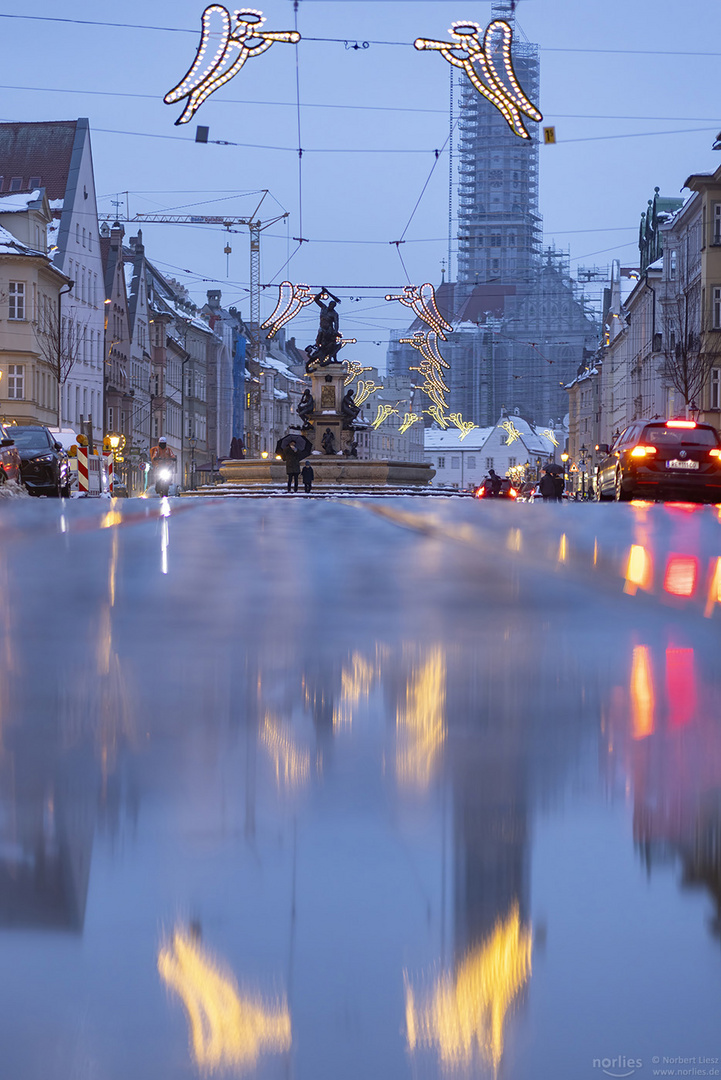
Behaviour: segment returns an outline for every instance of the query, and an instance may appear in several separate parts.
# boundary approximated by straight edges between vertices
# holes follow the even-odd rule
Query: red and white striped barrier
[[[77,449],[78,483],[78,489],[81,494],[89,494],[89,488],[88,448],[78,445]]]
[[[114,491],[114,452],[111,450],[104,450],[103,453],[105,464],[107,483],[107,490],[109,494],[113,495]]]

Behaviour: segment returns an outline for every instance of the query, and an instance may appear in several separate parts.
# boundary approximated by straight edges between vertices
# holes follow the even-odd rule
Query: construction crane
[[[149,224],[197,225],[220,225],[230,232],[239,231],[237,227],[247,227],[250,235],[250,318],[248,327],[251,338],[250,359],[259,360],[260,329],[260,233],[269,227],[289,217],[289,211],[263,221],[258,216],[262,205],[269,192],[265,189],[261,194],[261,199],[250,216],[218,215],[200,215],[196,214],[178,215],[161,212],[138,213],[131,217],[128,213],[124,217],[104,215],[102,220],[120,220],[126,223]]]

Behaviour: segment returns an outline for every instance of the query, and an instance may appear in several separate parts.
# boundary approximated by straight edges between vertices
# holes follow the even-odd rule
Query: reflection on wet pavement
[[[8,505],[0,522],[0,1001],[4,1075],[23,1080],[183,1078],[208,1074],[305,1078],[599,1077],[605,1058],[639,1059],[650,1076],[654,1056],[718,1056],[717,1016],[721,981],[721,719],[717,640],[721,583],[721,521],[715,508],[675,506],[486,506],[469,499],[357,501],[135,502]]]

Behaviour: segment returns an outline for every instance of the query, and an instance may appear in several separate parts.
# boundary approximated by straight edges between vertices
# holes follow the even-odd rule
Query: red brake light
[[[484,495],[485,491],[485,487],[481,486],[478,490],[476,494],[476,498],[480,498]]]
[[[721,449],[715,448],[709,451],[710,456],[717,459],[721,458]]]
[[[631,457],[638,458],[644,457],[650,454],[652,455],[657,453],[657,448],[654,446],[642,445],[638,445],[631,450]]]
[[[665,426],[668,427],[683,428],[692,429],[696,428],[697,424],[693,421],[679,420],[668,420]]]
[[[516,498],[518,494],[514,488],[510,488],[509,493],[509,494],[512,498]]]

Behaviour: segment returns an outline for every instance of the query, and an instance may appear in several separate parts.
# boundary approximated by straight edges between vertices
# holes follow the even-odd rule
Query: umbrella
[[[554,462],[545,466],[545,471],[551,474],[563,475],[564,471],[563,465]]]
[[[303,435],[299,433],[297,434],[289,434],[279,440],[276,449],[276,453],[279,453],[284,461],[289,453],[294,453],[291,449],[291,444],[294,443],[296,448],[295,453],[299,460],[304,458],[310,455],[313,449],[312,443]]]

